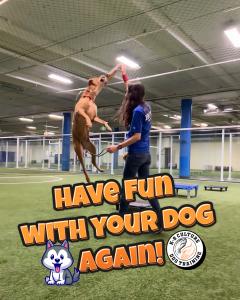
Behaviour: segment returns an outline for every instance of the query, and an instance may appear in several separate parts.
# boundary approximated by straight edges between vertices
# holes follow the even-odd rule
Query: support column
[[[20,142],[19,138],[17,138],[16,153],[16,168],[19,168],[19,146]]]
[[[158,156],[157,154],[158,158],[158,173],[162,172],[161,171],[161,155],[162,151],[161,153],[162,147],[162,132],[159,132],[158,141]]]
[[[114,175],[114,157],[115,156],[111,155],[111,175]],[[114,133],[112,133],[112,146],[114,143]]]
[[[98,148],[98,153],[101,153],[102,149],[102,140],[101,142],[102,138],[101,140],[102,137],[100,133],[99,137]],[[98,164],[101,169],[102,160],[102,158],[100,155],[98,158]]]
[[[114,169],[117,169],[118,167],[118,159],[119,155],[118,151],[113,154],[114,160],[113,159],[114,163]],[[119,141],[119,136],[117,139],[115,136],[115,141],[114,141],[117,145]],[[113,131],[118,132],[119,130],[119,128],[117,127],[113,129],[115,130]]]
[[[191,132],[190,130],[180,131],[180,152],[179,173],[179,177],[182,178],[189,178],[190,176],[190,169],[191,147]],[[192,100],[190,99],[182,99],[181,108],[181,128],[191,128],[192,114]]]
[[[225,133],[225,129],[222,129],[222,140],[221,155],[221,170],[220,177],[220,181],[224,181],[224,149]]]
[[[9,145],[7,140],[6,143],[6,156],[5,167],[8,167],[8,147]]]
[[[228,180],[231,181],[232,179],[232,133],[230,133],[229,136],[229,169]]]
[[[61,141],[59,138],[58,143],[58,152],[57,159],[58,169],[60,172],[60,165],[61,151]]]
[[[62,134],[63,132],[62,150],[62,171],[69,171],[70,167],[70,142],[71,124],[71,113],[69,112],[65,113],[63,113],[64,118],[63,121],[63,127]]]
[[[25,168],[29,167],[28,166],[28,140],[25,140]]]
[[[172,174],[173,165],[172,167],[173,164],[173,136],[171,136],[170,139],[170,172],[171,176]]]
[[[45,137],[43,137],[42,152],[43,153],[42,156],[43,157],[42,164],[42,169],[44,169],[45,163],[44,159],[45,161]]]

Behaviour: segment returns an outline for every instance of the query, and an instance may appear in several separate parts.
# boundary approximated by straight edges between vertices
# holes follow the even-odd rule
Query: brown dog
[[[84,154],[83,151],[86,150],[92,155],[92,163],[98,171],[102,172],[103,170],[99,168],[96,162],[96,149],[94,144],[90,141],[89,134],[89,130],[92,126],[92,122],[97,122],[104,125],[109,131],[112,131],[111,127],[109,126],[107,122],[101,119],[97,116],[97,106],[95,102],[96,97],[107,84],[109,79],[111,79],[117,71],[122,65],[118,65],[105,75],[103,75],[89,79],[88,83],[88,87],[84,90],[79,99],[75,107],[73,119],[73,125],[72,130],[73,142],[74,148],[79,160],[86,178],[87,182],[90,182],[90,179],[87,173],[84,162],[83,157]]]

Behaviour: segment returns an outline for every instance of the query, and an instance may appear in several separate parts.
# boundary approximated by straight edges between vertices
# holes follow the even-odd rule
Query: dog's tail
[[[74,267],[73,282],[74,283],[79,281],[80,279],[80,271],[76,268]]]

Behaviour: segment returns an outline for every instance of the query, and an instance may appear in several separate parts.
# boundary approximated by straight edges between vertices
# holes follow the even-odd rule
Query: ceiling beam
[[[187,36],[185,32],[181,29],[165,14],[160,10],[152,11],[146,13],[147,16],[162,28],[166,30],[169,34],[183,46],[186,48],[204,64],[210,64],[214,62],[210,56],[192,39]],[[228,74],[225,70],[218,66],[212,66],[212,70],[217,74],[220,72],[225,74],[227,76],[224,78],[220,79],[229,85],[233,86],[236,81],[233,77]],[[136,0],[132,0],[132,1],[138,9],[147,9],[151,4],[147,0],[143,2]],[[203,52],[201,53],[194,50],[199,48]]]

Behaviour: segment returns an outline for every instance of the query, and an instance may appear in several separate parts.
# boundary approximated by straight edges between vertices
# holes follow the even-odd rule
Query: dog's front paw
[[[47,284],[50,285],[54,285],[55,283],[55,281],[53,280],[48,280]]]
[[[47,284],[50,278],[48,275],[46,278],[45,276],[45,281]]]
[[[108,131],[112,131],[112,128],[108,125],[108,121],[107,123],[106,121],[105,126]]]
[[[87,122],[86,124],[88,128],[92,128],[92,122]]]
[[[65,280],[59,280],[58,282],[57,280],[57,285],[64,285],[65,284]]]

